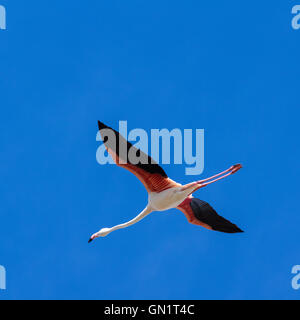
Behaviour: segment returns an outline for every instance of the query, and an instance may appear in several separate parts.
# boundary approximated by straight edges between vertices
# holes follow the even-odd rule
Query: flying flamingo
[[[115,130],[98,121],[99,130],[107,150],[117,165],[126,169],[133,173],[143,184],[148,192],[148,203],[145,209],[137,216],[133,219],[125,223],[117,225],[111,228],[104,228],[91,236],[88,243],[99,237],[104,237],[113,231],[128,227],[138,222],[154,211],[164,211],[172,208],[176,208],[182,211],[190,223],[204,227],[211,230],[228,233],[238,233],[243,231],[235,225],[217,214],[215,210],[207,203],[199,199],[193,197],[192,194],[197,190],[233,174],[242,168],[241,164],[237,164],[224,171],[209,178],[182,185],[170,179],[165,172],[152,158],[133,146]],[[134,153],[141,159],[137,164],[133,164],[128,155],[129,151],[131,155]],[[111,141],[106,134],[107,130],[113,133],[115,141]],[[127,147],[125,156],[121,153],[120,145]]]

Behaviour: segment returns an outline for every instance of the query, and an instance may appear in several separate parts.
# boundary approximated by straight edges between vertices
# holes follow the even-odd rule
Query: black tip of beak
[[[91,237],[88,242],[89,243],[91,243],[93,240]]]

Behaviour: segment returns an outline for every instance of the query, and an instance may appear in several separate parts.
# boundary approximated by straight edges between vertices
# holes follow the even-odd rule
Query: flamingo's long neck
[[[147,206],[140,214],[133,219],[125,223],[121,224],[115,226],[110,229],[110,232],[120,229],[122,229],[130,226],[138,222],[144,218],[154,210],[149,206]]]

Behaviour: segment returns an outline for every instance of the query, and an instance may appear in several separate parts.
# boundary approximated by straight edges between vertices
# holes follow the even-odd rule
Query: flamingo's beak
[[[90,243],[96,238],[97,238],[96,234],[93,234],[89,240],[88,243]]]

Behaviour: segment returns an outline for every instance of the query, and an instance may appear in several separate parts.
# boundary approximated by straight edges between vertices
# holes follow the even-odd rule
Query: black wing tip
[[[238,228],[236,228],[231,232],[229,232],[233,234],[238,233],[244,233],[244,231],[237,227]]]
[[[99,130],[106,129],[104,128],[108,128],[105,124],[98,120],[98,124]]]
[[[225,230],[228,230],[228,233],[244,233],[244,231],[242,230],[237,226],[228,221],[229,225],[227,225],[225,226]]]
[[[215,210],[206,202],[202,200],[195,198],[193,198],[190,203],[190,205],[195,216],[199,221],[203,222],[209,226],[210,226],[212,230],[220,232],[233,234],[236,233],[243,233],[244,231],[242,230],[234,224],[229,221],[221,216],[219,216]]]
[[[231,234],[240,233],[244,233],[244,231],[240,229],[240,228],[234,225],[232,226],[227,226],[223,225],[221,226],[216,227],[218,228],[213,228],[214,232],[215,231]]]

